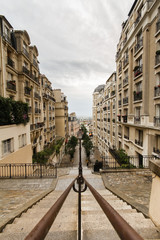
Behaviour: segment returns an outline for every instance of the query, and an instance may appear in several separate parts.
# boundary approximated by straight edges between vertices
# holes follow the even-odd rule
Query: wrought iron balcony
[[[141,122],[141,117],[139,116],[135,116],[134,119],[134,123],[136,124],[140,124]]]
[[[9,57],[7,59],[7,64],[13,68],[15,68],[15,64],[13,60]]]
[[[160,127],[160,116],[155,116],[154,119],[154,126],[159,127]]]
[[[141,13],[139,13],[134,23],[135,28],[139,22],[141,18]]]
[[[121,102],[123,101],[119,100],[118,102],[119,108],[121,106]]]
[[[154,92],[154,96],[156,97],[160,97],[160,85],[156,86],[155,85]]]
[[[41,99],[40,95],[36,92],[34,92],[34,97],[40,100],[41,100]]]
[[[30,72],[24,65],[23,67],[23,73],[24,73],[30,77]]]
[[[129,62],[129,57],[127,55],[123,61],[123,67],[125,67]]]
[[[24,93],[28,95],[32,94],[31,93],[31,88],[27,86],[25,87],[24,88]]]
[[[123,122],[126,123],[127,123],[128,116],[127,115],[123,115],[122,118],[123,118]]]
[[[135,49],[135,54],[143,45],[143,39],[139,40],[135,46],[134,51]]]
[[[157,147],[153,147],[153,152],[157,154],[160,154],[160,149],[156,148]]]
[[[135,90],[134,93],[134,101],[137,101],[142,100],[142,91],[136,92]]]
[[[143,66],[142,65],[140,66],[135,66],[134,71],[134,78],[135,78],[143,73]]]
[[[128,135],[124,135],[124,138],[128,140],[129,140],[129,136]]]
[[[156,24],[156,32],[160,31],[160,19]]]
[[[24,47],[23,49],[23,53],[29,58],[29,53]]]
[[[124,78],[123,81],[123,86],[127,85],[128,83],[128,76]]]
[[[36,114],[39,113],[37,114],[41,113],[41,109],[37,108],[35,108],[35,112]]]
[[[135,144],[139,145],[139,146],[143,147],[143,142],[139,140],[135,139]]]
[[[10,80],[11,81],[7,81],[7,90],[8,90],[16,91],[16,81]]]
[[[156,65],[160,64],[160,54],[156,54],[155,59],[155,65]]]
[[[124,97],[126,98],[123,98],[123,105],[126,104],[128,104],[128,97]]]
[[[118,86],[119,91],[122,87],[122,84],[120,83]]]

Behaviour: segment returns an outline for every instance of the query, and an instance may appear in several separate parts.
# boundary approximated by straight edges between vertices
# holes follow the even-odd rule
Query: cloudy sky
[[[64,93],[67,97],[69,106],[69,112],[76,112],[77,116],[92,116],[92,94],[94,90],[98,85],[103,84],[115,69],[115,60],[116,48],[120,35],[122,22],[127,19],[128,13],[133,4],[134,0],[123,0],[119,1],[115,0],[33,0],[6,0],[1,2],[1,15],[4,15],[13,27],[15,29],[27,31],[30,37],[32,45],[36,45],[39,51],[40,73],[45,74],[52,83],[52,88],[61,88]]]

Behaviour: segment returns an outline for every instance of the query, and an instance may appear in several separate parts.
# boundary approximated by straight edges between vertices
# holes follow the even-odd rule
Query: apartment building
[[[93,142],[94,146],[98,148],[103,159],[104,158],[110,156],[109,152],[109,148],[116,148],[116,132],[117,134],[116,117],[117,113],[116,112],[116,73],[114,72],[107,80],[105,85],[100,85],[94,90],[93,97]]]
[[[40,74],[38,58],[39,53],[37,47],[31,44],[30,38],[27,31],[14,30],[11,25],[4,16],[0,16],[0,96],[6,98],[10,98],[16,101],[21,101],[27,103],[29,107],[29,128],[27,127],[22,128],[19,135],[23,135],[26,140],[27,145],[31,144],[31,148],[30,159],[32,159],[32,154],[41,151],[55,140],[56,135],[55,128],[55,103],[54,92],[50,82],[44,74]],[[68,110],[66,98],[61,92],[60,96],[61,100],[61,109],[63,109],[64,115],[64,123],[63,127],[65,132],[58,132],[58,136],[67,136],[68,132]],[[12,137],[16,133],[15,128],[17,128],[17,134],[19,126],[17,126],[6,128],[6,132],[10,129],[9,139],[12,139],[12,146],[18,146],[18,137]],[[8,139],[1,139],[1,145]],[[61,128],[61,124],[57,120],[58,127]],[[9,150],[6,156],[13,151]],[[29,133],[30,137],[28,137],[28,129]],[[1,153],[1,159],[3,157]]]
[[[55,101],[55,117],[56,135],[58,136],[65,137],[63,138],[67,139],[69,135],[68,122],[68,106],[67,97],[61,91],[61,89],[55,89],[53,90]]]
[[[117,116],[118,138],[117,147],[125,149],[128,155],[133,155],[139,157],[139,162],[140,164],[144,155],[153,155],[158,156],[160,152],[160,75],[160,2],[157,0],[135,0],[128,15],[128,19],[122,24],[122,30],[119,42],[117,46],[116,62],[117,66]]]
[[[79,130],[80,126],[77,119],[76,114],[75,112],[71,113],[70,112],[68,119],[69,133],[70,138],[72,136],[76,136],[77,138],[77,134]]]

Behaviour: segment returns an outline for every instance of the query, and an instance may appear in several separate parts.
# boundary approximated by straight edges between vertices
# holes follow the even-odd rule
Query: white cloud
[[[115,70],[115,62],[116,46],[118,42],[121,30],[121,23],[126,20],[129,11],[134,1],[132,0],[123,0],[119,1],[115,0],[90,0],[86,1],[80,0],[33,0],[28,2],[27,0],[6,0],[1,2],[1,14],[4,15],[15,29],[25,29],[30,36],[31,44],[36,45],[39,51],[40,70],[42,74],[45,74],[52,83],[53,88],[61,88],[69,100],[69,112],[76,111],[80,116],[90,114],[92,109],[92,94],[97,85],[104,84],[106,80]]]

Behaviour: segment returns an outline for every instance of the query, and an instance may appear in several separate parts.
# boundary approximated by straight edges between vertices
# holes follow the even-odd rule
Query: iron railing
[[[115,211],[112,207],[97,191],[88,183],[86,179],[83,180],[95,198],[102,209],[112,225],[119,236],[121,240],[143,240],[143,239],[128,223],[119,215],[117,211]]]
[[[57,168],[54,166],[50,164],[0,164],[0,178],[44,178],[57,177]]]

